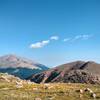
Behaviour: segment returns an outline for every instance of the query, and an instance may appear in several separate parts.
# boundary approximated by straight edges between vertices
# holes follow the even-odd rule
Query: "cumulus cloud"
[[[58,40],[60,38],[57,36],[53,36],[49,39],[54,40]]]
[[[43,40],[45,41],[38,42],[30,45],[30,48],[41,48],[50,43],[50,40]]]
[[[41,48],[47,45],[52,41],[50,40],[58,40],[60,38],[57,36],[53,36],[51,37],[47,40],[43,40],[43,41],[31,44],[30,47],[31,48],[35,49],[36,48]]]

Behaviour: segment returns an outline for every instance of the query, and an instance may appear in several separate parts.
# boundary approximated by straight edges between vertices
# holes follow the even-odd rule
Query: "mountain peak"
[[[53,83],[58,82],[63,82],[68,83],[66,82],[81,83],[95,83],[100,81],[99,79],[98,81],[100,74],[100,64],[98,64],[92,61],[77,61],[73,62],[61,65],[56,67],[44,72],[34,75],[28,79],[31,79],[29,80],[39,83],[45,82],[43,83],[55,82]]]
[[[46,66],[39,63],[35,63],[35,62],[26,58],[21,57],[17,56],[14,54],[8,54],[10,55],[1,56],[0,59],[0,72],[5,72],[3,73],[7,72],[7,73],[15,75],[20,77],[21,78],[28,78],[26,76],[36,73],[47,70],[48,68]]]
[[[10,55],[5,55],[0,57],[0,66],[5,67],[23,67],[30,68],[35,69],[33,68],[37,69],[39,66],[36,65],[42,65],[40,64],[35,62],[29,59],[15,55],[16,54],[8,54]]]
[[[17,58],[17,56],[13,54],[8,54],[10,55],[7,55],[0,57],[0,59],[4,60],[13,61],[11,62],[16,61],[17,61],[18,56]]]

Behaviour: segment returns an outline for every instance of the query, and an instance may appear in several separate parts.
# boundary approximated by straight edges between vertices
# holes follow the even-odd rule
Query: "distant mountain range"
[[[50,69],[44,65],[40,64],[28,59],[14,55],[10,54],[12,55],[7,55],[0,57],[0,72],[5,73],[7,73],[18,77],[22,79],[30,80],[37,83],[92,83],[92,84],[96,83],[100,83],[100,64],[90,61],[86,62],[82,61],[78,61],[65,64],[55,67]]]
[[[0,57],[0,72],[5,73],[11,74],[21,78],[21,79],[25,79],[30,76],[36,73],[38,73],[49,69],[44,65],[40,64],[28,59],[14,55],[10,54],[11,55],[7,55]]]
[[[69,83],[90,83],[94,84],[96,83],[100,83],[100,64],[98,64],[94,62],[89,61],[87,62],[81,61],[78,61],[74,62],[61,65],[56,67],[40,73],[33,75],[27,79],[29,79],[37,83],[58,83],[56,82],[60,83],[58,82],[62,83],[60,82]]]

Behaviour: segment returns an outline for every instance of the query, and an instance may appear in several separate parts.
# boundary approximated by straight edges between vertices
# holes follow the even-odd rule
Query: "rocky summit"
[[[30,80],[35,82],[38,83],[92,83],[90,84],[100,83],[100,64],[98,64],[94,62],[90,61],[86,62],[82,61],[77,61],[75,62],[69,63],[58,66],[48,70],[49,71],[46,71],[33,75],[30,77],[29,78]]]

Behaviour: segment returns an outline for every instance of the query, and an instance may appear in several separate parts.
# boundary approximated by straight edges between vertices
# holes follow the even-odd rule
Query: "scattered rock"
[[[1,76],[1,78],[8,82],[10,82],[10,80],[6,78],[8,77],[4,76]]]
[[[19,88],[23,88],[23,86],[22,81],[18,82],[16,80],[16,87]]]
[[[80,94],[80,98],[84,97],[82,96],[84,95]]]
[[[34,91],[37,91],[39,89],[37,88],[33,88]]]
[[[48,87],[48,89],[53,89],[54,87],[55,86],[52,86]]]
[[[83,92],[85,91],[81,89],[76,91],[77,92],[79,92],[81,94],[85,93]]]
[[[88,93],[93,93],[93,91],[89,88],[87,88],[84,90],[90,92]]]
[[[91,94],[91,98],[92,96],[95,100],[96,97],[96,94],[89,88],[87,88],[84,90],[88,92]]]
[[[45,84],[47,83],[43,84],[46,86],[50,86],[50,84]]]
[[[91,96],[92,97],[95,99],[96,98],[96,94],[94,93],[92,93]]]
[[[29,79],[27,82],[27,84],[31,85],[34,84],[36,83],[30,81]]]
[[[79,91],[82,95],[84,92],[84,90],[80,89]]]
[[[43,100],[40,98],[36,98],[33,100]]]

